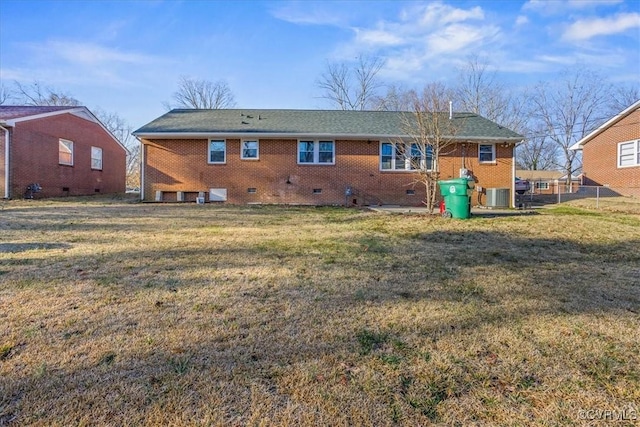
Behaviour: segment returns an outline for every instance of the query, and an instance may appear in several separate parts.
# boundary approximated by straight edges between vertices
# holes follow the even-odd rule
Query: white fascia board
[[[134,133],[135,137],[147,139],[198,139],[221,138],[232,139],[251,138],[274,139],[298,139],[302,138],[319,139],[383,139],[400,138],[403,136],[395,135],[373,135],[335,134],[295,133],[279,133],[257,132],[240,132],[236,133],[222,132],[195,132],[173,133],[157,132],[159,133]]]
[[[130,154],[128,150],[102,123],[88,108],[84,107],[70,107],[69,109],[59,110],[51,112],[17,118],[7,121],[7,126],[15,127],[16,123],[39,119],[46,118],[62,114],[72,114],[83,119],[93,122],[99,125],[127,154]]]
[[[299,139],[303,138],[318,139],[327,138],[325,139],[360,140],[384,140],[403,139],[410,140],[415,138],[409,135],[373,135],[336,134],[294,133],[276,133],[254,132],[240,132],[236,133],[220,132],[185,132],[173,133],[159,132],[153,133],[134,133],[133,135],[139,138],[146,139],[200,139],[219,138],[232,139],[251,138],[274,139]],[[459,142],[464,142],[479,143],[486,142],[495,143],[502,142],[517,143],[522,141],[522,138],[484,137],[462,137],[458,138]]]
[[[624,110],[620,113],[616,115],[586,136],[571,146],[570,145],[569,150],[582,150],[584,145],[601,133],[603,132],[616,123],[626,117],[634,111],[640,108],[640,99],[633,104]]]
[[[68,113],[78,115],[77,113],[83,112],[88,109],[84,107],[71,107],[68,109],[60,110],[44,113],[16,118],[15,119],[7,120],[8,125],[13,127],[16,123],[33,120],[50,117],[62,114],[66,114]]]

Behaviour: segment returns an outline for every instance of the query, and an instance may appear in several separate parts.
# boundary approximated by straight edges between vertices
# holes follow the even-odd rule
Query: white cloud
[[[389,46],[400,45],[404,43],[403,38],[393,33],[393,32],[380,29],[369,30],[357,28],[353,30],[356,32],[356,42],[359,43],[377,46]]]
[[[499,34],[499,29],[493,26],[475,27],[468,25],[457,24],[444,27],[438,31],[427,35],[427,50],[430,56],[462,52],[466,53],[466,49],[478,45],[491,39]]]
[[[128,85],[133,84],[134,75],[130,70],[135,69],[145,72],[149,71],[146,65],[169,64],[170,60],[155,56],[117,49],[93,43],[61,40],[49,40],[42,43],[29,43],[21,45],[27,59],[23,67],[29,71],[20,73],[21,78],[15,80],[25,81],[40,80],[56,84],[95,85],[97,81],[102,85]]]
[[[605,6],[612,6],[623,2],[625,0],[571,0],[567,1],[553,0],[529,0],[523,5],[522,10],[529,10],[546,15],[560,14],[570,10],[580,10]]]
[[[402,80],[409,78],[413,75],[420,75],[424,78],[425,70],[444,63],[452,63],[496,41],[502,35],[499,27],[490,23],[485,23],[485,14],[482,8],[477,6],[469,9],[460,8],[439,2],[431,3],[413,4],[400,11],[396,19],[389,18],[379,21],[371,27],[352,27],[355,37],[340,47],[337,57],[345,59],[354,57],[363,52],[383,57],[386,61],[382,74],[389,78],[395,77]]]
[[[31,48],[43,55],[51,56],[66,60],[71,63],[90,65],[95,65],[107,63],[140,64],[147,63],[154,60],[151,56],[128,52],[106,47],[91,43],[76,42],[70,41],[52,40],[40,45],[31,45]]]
[[[606,5],[613,5],[622,3],[625,0],[569,0],[567,3],[569,7],[576,9],[582,9]]]
[[[333,8],[327,8],[322,3],[308,2],[286,2],[282,3],[277,3],[278,7],[272,9],[271,14],[276,18],[290,23],[308,25],[321,25],[342,26],[346,25],[345,18]]]
[[[569,26],[562,36],[563,40],[573,41],[586,40],[594,37],[621,33],[633,28],[640,28],[640,13],[623,13],[610,17],[578,20]]]
[[[528,17],[523,15],[519,15],[516,19],[516,23],[515,21],[516,26],[520,26],[525,25],[530,22]]]
[[[461,9],[450,6],[443,3],[438,2],[436,3],[430,3],[425,6],[420,6],[413,10],[405,12],[405,19],[412,20],[412,15],[417,14],[420,18],[417,23],[422,26],[429,26],[456,23],[471,20],[480,20],[484,19],[484,11],[478,6],[468,10]]]

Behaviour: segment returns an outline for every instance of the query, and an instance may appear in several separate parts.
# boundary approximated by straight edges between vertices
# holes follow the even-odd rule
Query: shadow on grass
[[[0,243],[0,253],[15,253],[38,250],[65,249],[71,248],[71,244],[61,243],[55,243],[37,242],[35,243]]]
[[[520,322],[532,316],[616,312],[636,316],[640,310],[640,239],[613,242],[590,242],[544,237],[525,237],[497,231],[439,231],[413,232],[391,238],[382,232],[355,239],[340,236],[330,242],[317,241],[311,246],[276,238],[251,244],[235,242],[232,247],[222,247],[215,241],[207,247],[185,247],[159,252],[134,247],[93,258],[61,256],[55,261],[75,269],[78,276],[65,285],[70,288],[81,282],[99,289],[103,303],[79,321],[63,323],[63,329],[51,319],[44,319],[42,329],[66,356],[66,361],[50,359],[31,372],[11,372],[1,386],[0,417],[32,422],[46,422],[50,416],[60,423],[82,423],[84,415],[97,424],[118,420],[142,424],[154,410],[169,406],[168,411],[188,410],[196,418],[241,423],[249,418],[252,406],[259,397],[273,404],[271,408],[253,409],[274,417],[289,407],[296,389],[282,378],[302,365],[308,374],[288,380],[314,385],[326,399],[349,402],[348,397],[373,394],[374,408],[390,406],[383,394],[348,389],[357,373],[350,365],[376,357],[394,367],[412,344],[400,338],[408,329],[433,342],[448,336],[477,330],[489,325]],[[432,384],[423,384],[427,398],[407,398],[408,403],[429,420],[437,420],[437,403],[470,391],[463,385],[453,394]],[[444,317],[418,318],[414,311],[446,307],[457,307]],[[408,376],[402,379],[397,395],[406,396],[420,381]],[[90,356],[82,348],[91,342],[104,347],[107,341],[111,347]],[[302,406],[297,398],[298,410],[316,414],[321,403],[311,401]],[[12,355],[29,352],[29,337]],[[381,353],[384,346],[392,346],[397,353]],[[279,278],[267,274],[270,269],[281,271]],[[160,207],[158,211],[169,214],[173,208]],[[193,270],[203,270],[203,274],[194,279]],[[397,307],[396,317],[384,317]],[[121,268],[100,269],[102,264]],[[326,386],[328,379],[338,385]]]

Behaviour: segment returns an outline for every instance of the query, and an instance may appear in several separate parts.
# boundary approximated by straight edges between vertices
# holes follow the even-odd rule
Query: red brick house
[[[415,183],[416,171],[409,156],[421,155],[414,152],[409,136],[403,134],[403,122],[411,113],[374,111],[289,110],[197,110],[177,109],[169,112],[134,132],[142,144],[141,199],[147,201],[193,201],[197,200],[229,202],[235,204],[262,203],[328,205],[377,205],[382,204],[421,205],[425,197],[424,186]],[[456,145],[440,161],[441,178],[459,177],[462,169],[469,170],[482,190],[493,187],[512,188],[515,174],[514,145],[522,140],[521,136],[478,115],[469,113],[455,113],[451,117],[459,127],[455,137]],[[430,168],[431,159],[424,155],[420,162]]]
[[[535,194],[552,195],[560,193],[572,193],[578,191],[582,182],[581,176],[572,175],[571,180],[571,186],[567,185],[566,172],[555,170],[516,170],[516,176],[523,180],[529,181],[531,188],[530,193]]]
[[[609,120],[597,129],[573,145],[571,149],[583,151],[583,185],[591,185],[606,186],[622,195],[633,196],[640,196],[640,100]]]
[[[100,122],[86,107],[36,106],[0,106],[0,192],[4,198],[20,198],[28,196],[27,188],[37,183],[41,186],[41,191],[36,193],[36,197],[52,197],[78,195],[90,195],[98,193],[119,193],[125,191],[126,149]]]

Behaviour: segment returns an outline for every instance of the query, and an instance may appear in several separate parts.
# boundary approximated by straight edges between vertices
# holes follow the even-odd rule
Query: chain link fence
[[[588,186],[574,183],[570,185],[566,184],[554,184],[553,187],[549,187],[542,189],[532,186],[532,189],[524,194],[516,196],[516,202],[525,206],[539,206],[562,203],[581,200],[593,202],[595,208],[600,208],[602,204],[614,199],[619,200],[619,198],[627,199],[631,202],[640,203],[640,187],[621,187],[599,186]]]

